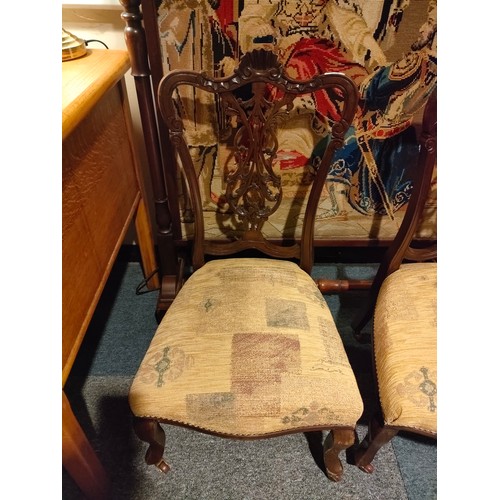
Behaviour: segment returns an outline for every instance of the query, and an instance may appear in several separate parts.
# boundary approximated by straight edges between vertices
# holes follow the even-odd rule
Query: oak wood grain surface
[[[62,364],[63,414],[62,431],[63,465],[88,498],[106,498],[109,493],[109,479],[76,418],[64,391],[64,387],[119,250],[130,226],[134,221],[145,274],[150,274],[156,264],[150,221],[144,205],[142,183],[132,139],[130,112],[124,77],[130,67],[127,51],[91,50],[84,57],[62,63],[62,253]]]
[[[115,50],[94,49],[88,51],[84,57],[65,62],[62,66],[62,140],[67,137],[107,91],[119,81],[130,67],[127,51]]]

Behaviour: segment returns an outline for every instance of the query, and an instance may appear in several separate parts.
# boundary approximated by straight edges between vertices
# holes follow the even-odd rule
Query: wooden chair
[[[371,473],[374,469],[372,462],[378,450],[401,430],[408,431],[431,437],[437,437],[437,262],[427,262],[435,259],[434,250],[426,248],[420,249],[411,247],[412,237],[416,228],[430,184],[433,169],[436,161],[437,133],[436,90],[425,107],[420,144],[419,166],[422,177],[413,194],[402,226],[376,276],[372,292],[373,302],[362,316],[366,320],[374,310],[373,336],[372,340],[375,377],[378,389],[380,408],[371,420],[368,433],[355,454],[356,465],[365,472]],[[408,260],[422,261],[408,264]],[[354,326],[359,328],[359,322]]]
[[[164,119],[189,192],[195,225],[192,261],[193,270],[164,316],[141,363],[130,390],[129,401],[138,437],[150,444],[145,459],[165,472],[170,469],[163,457],[165,436],[161,423],[184,426],[206,433],[240,439],[266,438],[284,434],[320,430],[331,431],[324,444],[324,460],[328,478],[339,481],[344,470],[338,454],[355,442],[355,426],[363,411],[363,404],[354,375],[330,311],[310,273],[313,263],[313,230],[315,212],[330,160],[340,145],[354,115],[358,98],[356,86],[345,75],[330,73],[306,82],[297,82],[286,77],[274,53],[263,50],[246,53],[233,76],[218,80],[192,71],[170,72],[159,84],[159,108]],[[219,214],[219,224],[238,228],[224,241],[215,242],[206,239],[198,173],[186,137],[193,124],[191,111],[195,105],[206,105],[212,98],[214,112],[209,124],[218,138],[218,155],[224,158],[226,187],[225,196],[226,210]],[[278,133],[280,124],[305,104],[312,105],[320,98],[332,99],[338,111],[338,116],[312,116],[315,127],[327,132],[325,155],[313,159],[314,169],[305,171],[300,186],[283,185],[281,180]],[[309,193],[304,219],[289,224],[302,224],[300,240],[286,234],[278,243],[266,238],[266,229],[280,213],[280,203],[285,196],[295,196],[298,189]]]

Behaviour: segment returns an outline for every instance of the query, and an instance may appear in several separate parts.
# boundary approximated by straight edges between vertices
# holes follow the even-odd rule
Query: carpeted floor
[[[167,425],[166,456],[173,469],[166,475],[144,463],[145,445],[135,437],[131,427],[131,416],[127,401],[127,393],[133,376],[156,328],[154,316],[156,292],[136,295],[135,290],[143,278],[138,262],[124,262],[119,260],[113,270],[66,386],[66,390],[74,411],[112,480],[113,499],[218,499],[343,499],[424,500],[437,498],[436,441],[408,434],[400,434],[375,457],[375,473],[369,476],[348,463],[351,457],[344,455],[345,472],[342,482],[332,484],[323,472],[321,453],[322,433],[301,434],[257,441],[236,441],[219,438]],[[363,292],[351,292],[327,298],[355,372],[365,405],[365,411],[358,429],[360,441],[366,433],[367,418],[376,403],[372,375],[370,347],[359,344],[352,338],[349,325]],[[372,277],[377,267],[371,264],[337,266],[322,264],[314,268],[314,276],[365,278]],[[62,481],[62,499],[69,500],[84,498],[63,468]]]

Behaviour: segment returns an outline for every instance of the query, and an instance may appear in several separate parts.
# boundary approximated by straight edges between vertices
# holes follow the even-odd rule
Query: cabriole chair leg
[[[339,457],[339,453],[353,445],[355,441],[355,434],[354,430],[344,429],[346,430],[331,430],[324,442],[324,462],[328,478],[333,481],[339,482],[343,474],[343,467]]]
[[[165,443],[165,434],[159,423],[155,420],[140,418],[135,417],[133,423],[134,430],[138,438],[150,445],[147,451],[146,450],[145,460],[148,465],[156,465],[162,472],[166,473],[170,470],[170,466],[163,460],[163,456]]]
[[[399,431],[395,429],[381,425],[379,418],[375,417],[370,421],[368,432],[364,439],[355,453],[355,463],[358,468],[367,473],[371,473],[375,470],[372,462],[376,454],[381,447],[389,442]]]

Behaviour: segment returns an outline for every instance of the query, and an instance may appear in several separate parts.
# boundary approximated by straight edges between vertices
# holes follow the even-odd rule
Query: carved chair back
[[[246,53],[233,75],[225,78],[212,78],[205,74],[192,71],[172,71],[161,80],[158,90],[159,109],[165,121],[179,166],[186,183],[194,224],[193,265],[195,270],[204,264],[206,255],[223,256],[247,250],[256,250],[274,258],[297,259],[304,270],[310,273],[313,262],[313,238],[315,213],[328,170],[337,149],[341,147],[356,110],[358,99],[357,89],[352,80],[342,74],[331,73],[318,76],[308,81],[297,81],[287,76],[274,53],[261,49]],[[226,241],[216,241],[206,238],[208,228],[203,212],[203,199],[200,188],[201,165],[193,149],[193,130],[203,129],[203,137],[210,136],[216,144],[215,151],[225,184],[212,224],[228,228]],[[287,160],[279,156],[282,152],[280,128],[286,125],[291,115],[302,112],[309,114],[312,128],[320,139],[313,147],[298,186],[285,186],[282,179]],[[285,227],[285,233],[278,241],[267,237],[267,229],[274,219],[288,220],[273,227]],[[324,116],[314,108],[320,99],[329,99],[337,111],[336,115]],[[299,206],[287,213],[279,212],[283,197],[295,197],[301,191]],[[197,112],[195,108],[206,108],[205,112]],[[198,115],[204,117],[197,122]]]

